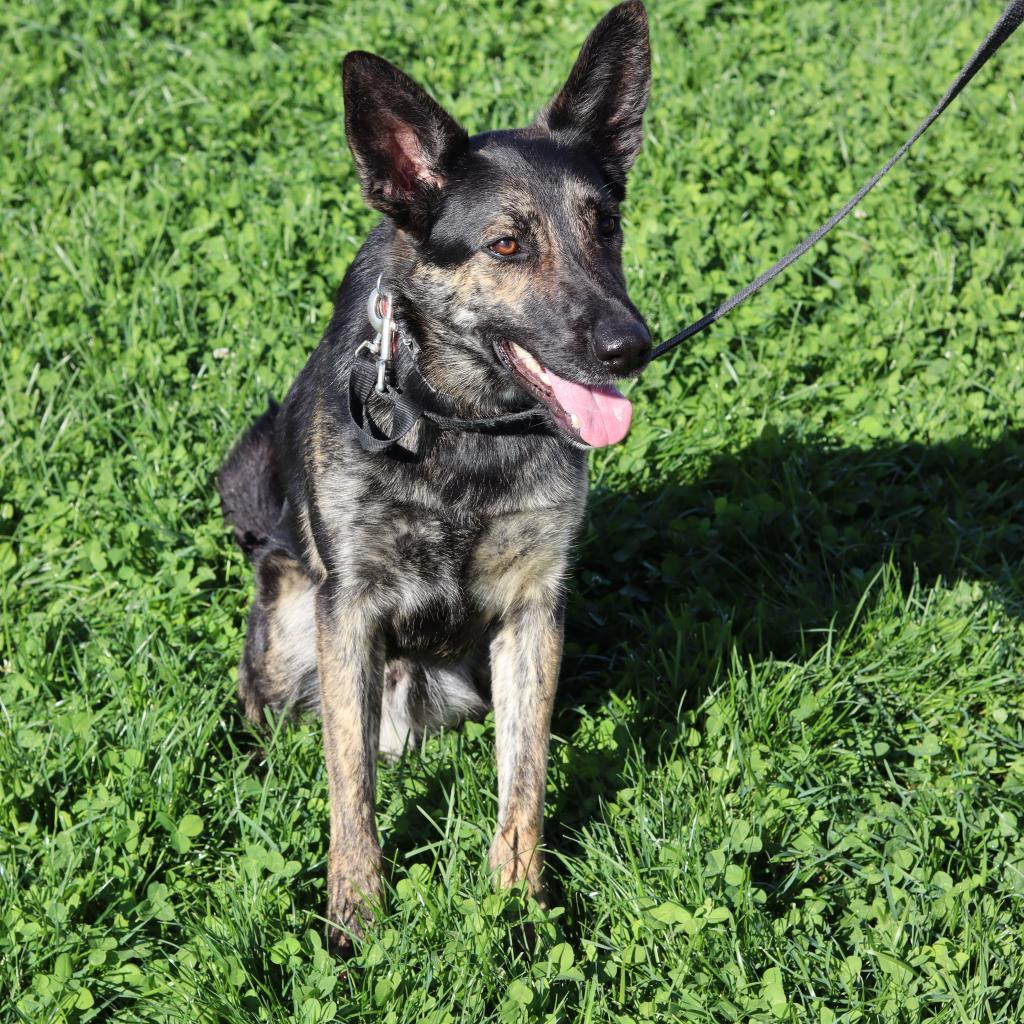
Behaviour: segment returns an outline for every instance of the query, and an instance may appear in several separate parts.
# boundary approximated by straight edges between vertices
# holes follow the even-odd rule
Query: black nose
[[[634,320],[601,322],[594,330],[592,344],[597,358],[614,374],[618,376],[624,375],[644,365],[649,357],[651,349],[651,341],[649,333],[642,323]]]

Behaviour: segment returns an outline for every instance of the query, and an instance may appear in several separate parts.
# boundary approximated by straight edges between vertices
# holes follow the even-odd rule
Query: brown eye
[[[618,228],[619,224],[619,218],[612,215],[605,214],[600,217],[598,223],[598,230],[603,237],[610,237],[614,235]]]
[[[520,251],[520,247],[516,239],[509,237],[504,237],[491,244],[488,248],[496,255],[503,257],[509,257],[515,255]]]

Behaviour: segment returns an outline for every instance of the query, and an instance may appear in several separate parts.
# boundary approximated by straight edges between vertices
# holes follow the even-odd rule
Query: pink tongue
[[[547,370],[548,382],[558,402],[566,412],[577,417],[579,431],[583,441],[594,447],[602,447],[618,443],[625,437],[630,427],[632,412],[631,404],[614,386],[588,387],[568,381]]]

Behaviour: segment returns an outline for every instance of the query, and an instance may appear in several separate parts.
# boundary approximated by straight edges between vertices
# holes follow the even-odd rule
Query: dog
[[[651,355],[647,325],[627,294],[621,259],[620,208],[629,171],[641,147],[651,74],[647,15],[641,0],[628,0],[609,11],[585,41],[565,85],[527,128],[468,135],[428,94],[392,64],[366,51],[347,54],[342,71],[347,139],[366,201],[382,215],[342,280],[329,326],[283,401],[260,416],[233,449],[217,476],[224,514],[255,571],[256,591],[238,674],[238,694],[248,719],[263,724],[266,712],[308,707],[321,713],[330,802],[327,915],[329,944],[339,953],[348,953],[379,907],[381,854],[374,821],[376,756],[398,755],[425,734],[494,708],[499,818],[487,861],[498,885],[522,883],[541,900],[542,822],[549,734],[563,641],[564,583],[587,500],[586,450],[620,441],[628,430],[632,408],[612,382],[638,374]],[[440,417],[419,416],[399,444],[364,447],[346,401],[346,382],[366,353],[372,311],[387,312]],[[367,397],[367,410],[385,433],[397,415],[386,388]],[[534,409],[533,425],[503,421]]]

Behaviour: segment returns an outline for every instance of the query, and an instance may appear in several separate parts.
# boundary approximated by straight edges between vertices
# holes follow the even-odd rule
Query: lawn
[[[16,0],[0,7],[0,571],[0,1020],[5,1022],[564,1021],[1018,1022],[1024,1018],[1024,115],[1024,38],[1012,41],[859,213],[778,282],[633,385],[634,429],[624,444],[592,456],[592,502],[573,582],[548,794],[550,910],[491,889],[483,861],[496,809],[491,720],[434,738],[380,774],[379,818],[387,861],[387,913],[343,971],[321,948],[327,813],[319,724],[311,719],[260,738],[245,725],[233,695],[252,578],[221,521],[211,477],[232,441],[272,396],[280,397],[326,325],[332,293],[370,225],[343,140],[338,63],[349,48],[375,49],[420,79],[472,130],[524,123],[558,86],[603,3],[413,0],[344,5],[126,0],[97,4]],[[625,211],[627,278],[656,335],[666,336],[758,273],[851,193],[923,117],[998,15],[1000,1],[651,0],[655,73],[646,140]]]

